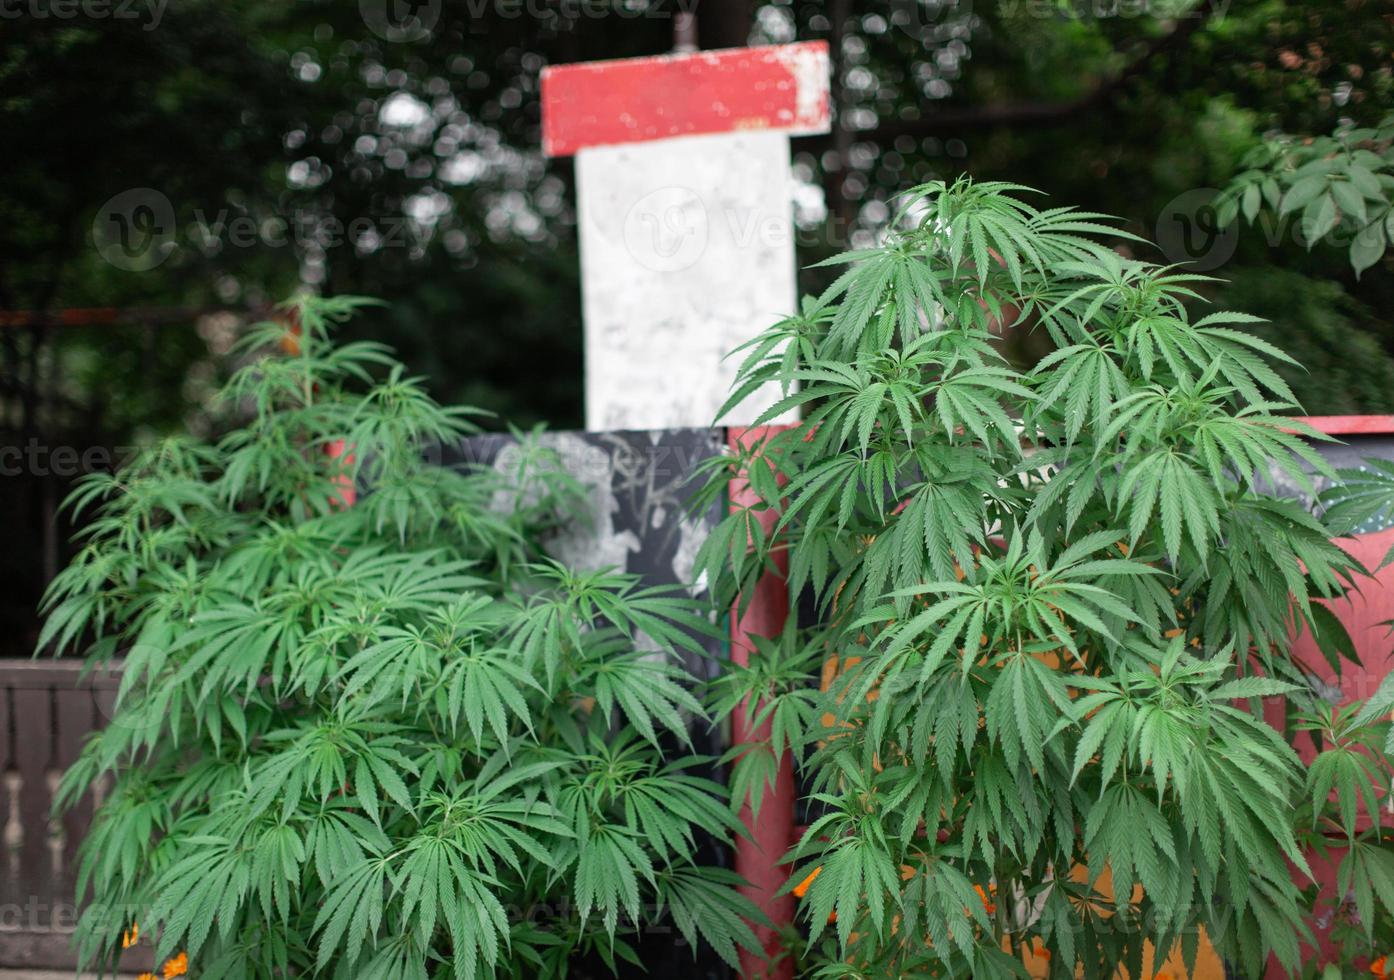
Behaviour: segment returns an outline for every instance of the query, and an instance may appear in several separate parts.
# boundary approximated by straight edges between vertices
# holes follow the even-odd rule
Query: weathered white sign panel
[[[781,133],[756,132],[697,136],[580,151],[576,157],[585,331],[586,424],[589,429],[660,428],[712,424],[730,389],[739,358],[722,357],[796,308],[796,259],[793,246],[788,136]],[[777,388],[760,399],[746,402],[725,424],[748,424],[777,397]]]
[[[780,396],[774,387],[718,420],[740,358],[723,359],[728,352],[797,308],[789,135],[825,131],[829,123],[827,46],[817,43],[647,58],[548,69],[543,75],[544,147],[548,155],[576,155],[586,366],[586,425],[594,430],[749,424]]]

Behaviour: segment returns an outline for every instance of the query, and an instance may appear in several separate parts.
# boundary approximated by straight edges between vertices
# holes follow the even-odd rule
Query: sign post
[[[758,439],[760,430],[744,429],[780,397],[773,385],[719,419],[739,362],[725,355],[797,308],[789,137],[830,130],[828,47],[820,42],[569,65],[544,69],[541,84],[544,153],[552,157],[575,156],[585,338],[585,411],[587,428],[607,430],[727,425],[735,442]],[[794,842],[794,784],[790,759],[783,758],[765,795],[758,826],[747,803],[740,813],[751,835],[736,842],[735,869],[749,884],[745,891],[777,927],[793,921],[793,896],[778,894],[788,876],[779,861]],[[744,663],[755,649],[752,636],[777,634],[790,607],[783,575],[766,573],[744,613],[732,609],[732,658]],[[787,957],[768,963],[742,950],[742,977],[793,978],[793,964]],[[751,731],[739,710],[731,731],[734,745],[761,742],[769,732]],[[756,930],[771,960],[781,951],[777,929]],[[740,479],[732,481],[731,500],[736,505],[749,493]],[[797,421],[793,414],[772,420],[776,424]]]
[[[541,80],[543,149],[548,156],[575,156],[585,338],[586,426],[591,429],[658,428],[712,424],[728,393],[736,366],[723,355],[797,308],[789,136],[828,131],[828,46],[817,42],[567,65],[544,69]],[[778,397],[774,390],[752,400],[721,424],[747,425]]]

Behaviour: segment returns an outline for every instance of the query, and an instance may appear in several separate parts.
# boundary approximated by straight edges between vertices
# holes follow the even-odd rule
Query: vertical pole
[[[343,507],[352,507],[356,502],[356,489],[352,477],[348,475],[341,475],[335,479],[336,484],[341,488],[336,501]],[[332,459],[342,459],[345,464],[351,464],[353,460],[351,448],[340,438],[329,443],[324,447],[326,455]]]
[[[777,929],[792,924],[796,905],[792,894],[777,895],[789,876],[780,861],[794,842],[795,790],[791,759],[786,752],[778,761],[775,784],[765,790],[758,822],[747,800],[741,806],[739,818],[750,833],[750,839],[738,838],[735,849],[735,870],[749,883],[742,892],[759,906],[776,928],[757,927],[756,931],[767,956],[772,960],[782,952]],[[743,616],[738,599],[732,610],[731,656],[735,663],[745,665],[756,651],[752,636],[773,637],[784,627],[789,609],[787,555],[780,554],[775,557],[778,571],[762,573]],[[746,980],[793,980],[793,961],[785,959],[771,966],[749,951],[741,950],[741,976]],[[732,746],[767,741],[770,735],[769,723],[751,728],[744,707],[732,716]],[[754,447],[783,426],[728,429],[728,445],[735,449]],[[729,485],[729,501],[732,509],[751,504],[757,499],[744,476],[736,476]],[[772,510],[756,516],[766,534],[772,532],[779,516]]]
[[[281,350],[285,355],[293,357],[299,355],[301,351],[300,339],[302,332],[298,307],[292,307],[285,316],[287,327],[280,343]],[[351,476],[344,475],[337,477],[334,482],[341,489],[334,500],[339,507],[352,507],[356,502],[356,488]],[[353,462],[352,449],[340,438],[325,445],[322,450],[329,459],[342,460],[346,465]]]
[[[673,24],[674,42],[673,53],[688,54],[698,50],[696,13],[688,11],[679,11],[674,14]]]

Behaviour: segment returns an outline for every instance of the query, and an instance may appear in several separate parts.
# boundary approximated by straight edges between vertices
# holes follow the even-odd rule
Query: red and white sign
[[[724,359],[727,353],[797,309],[789,135],[829,129],[829,63],[826,43],[810,43],[561,66],[543,70],[542,87],[544,150],[550,156],[575,155],[585,343],[586,425],[592,429],[648,429],[712,425],[729,391],[739,359]],[[773,385],[721,420],[724,425],[747,425],[781,397]]]
[[[724,356],[797,308],[789,136],[829,130],[829,62],[827,44],[813,43],[624,60],[546,69],[542,75],[543,143],[547,156],[575,155],[585,337],[586,418],[589,429],[661,428],[714,425],[740,359]],[[792,921],[793,896],[779,894],[787,872],[776,864],[793,840],[795,784],[787,755],[761,809],[760,827],[736,843],[736,870],[750,883],[747,892],[776,924]],[[788,604],[781,575],[765,575],[745,615],[734,615],[732,657],[738,661],[754,648],[747,634],[771,634],[783,620]],[[794,963],[786,956],[773,965],[743,949],[740,975],[792,980]],[[747,426],[781,395],[771,386],[719,421],[727,426]],[[758,934],[768,953],[778,952],[778,929],[760,925]],[[747,807],[742,816],[749,827],[755,822]]]
[[[693,135],[759,130],[797,135],[827,132],[829,125],[829,52],[825,41],[725,50],[545,67],[541,77],[543,151],[549,157],[569,156],[588,147],[610,146]]]

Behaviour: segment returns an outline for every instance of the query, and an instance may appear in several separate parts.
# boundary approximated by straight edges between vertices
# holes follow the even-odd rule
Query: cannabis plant
[[[1307,798],[1298,810],[1298,825],[1308,849],[1335,870],[1335,890],[1325,893],[1315,887],[1306,890],[1315,923],[1327,930],[1335,958],[1327,962],[1316,956],[1304,964],[1301,977],[1325,980],[1371,976],[1388,978],[1394,969],[1394,828],[1388,826],[1387,796],[1394,788],[1394,729],[1389,720],[1394,704],[1394,675],[1387,675],[1370,698],[1339,705],[1317,700],[1295,714],[1296,729],[1306,732],[1317,750],[1307,772]],[[1321,502],[1328,525],[1342,534],[1355,534],[1366,528],[1387,526],[1394,509],[1394,461],[1366,458],[1361,468],[1338,471],[1338,481],[1323,492]],[[1380,570],[1394,562],[1393,547],[1380,562]],[[1383,583],[1365,583],[1366,590],[1383,588]]]
[[[1306,795],[1295,815],[1300,839],[1315,864],[1318,860],[1335,869],[1335,887],[1323,890],[1314,883],[1303,895],[1313,923],[1328,934],[1333,959],[1315,954],[1304,957],[1300,977],[1324,980],[1386,975],[1387,957],[1394,952],[1394,908],[1376,899],[1376,894],[1394,899],[1394,830],[1384,825],[1388,815],[1382,813],[1383,796],[1389,792],[1393,768],[1384,747],[1390,735],[1387,694],[1369,701],[1338,705],[1318,701],[1295,714],[1296,729],[1306,733],[1319,748],[1308,768]]]
[[[1294,871],[1307,870],[1292,816],[1307,787],[1299,756],[1261,716],[1260,699],[1299,692],[1305,681],[1287,652],[1292,635],[1310,630],[1333,659],[1349,640],[1317,598],[1341,595],[1360,571],[1301,504],[1269,493],[1274,476],[1310,488],[1309,472],[1328,473],[1287,386],[1270,365],[1286,355],[1241,330],[1244,314],[1190,315],[1199,276],[1122,257],[1099,240],[1127,238],[1098,215],[1029,205],[1018,186],[962,180],[916,187],[882,245],[829,260],[846,268],[825,292],[745,346],[732,403],[771,383],[784,393],[756,425],[798,409],[804,418],[712,469],[709,495],[734,471],[748,473],[755,500],[735,508],[708,540],[700,562],[719,602],[750,595],[754,578],[782,566],[805,609],[749,668],[728,670],[713,703],[770,723],[770,742],[738,749],[733,785],[758,803],[776,757],[791,753],[809,790],[810,825],[788,858],[820,977],[1019,975],[1029,954],[1047,952],[1054,977],[1140,975],[1147,942],[1194,965],[1201,929],[1225,959],[1257,977],[1270,953],[1292,970],[1307,932]],[[1029,370],[1007,363],[996,343],[1004,330],[1039,330],[1053,349]],[[777,511],[773,534],[759,520]]]
[[[72,495],[75,512],[95,508],[81,552],[50,588],[42,645],[60,652],[85,644],[94,666],[122,658],[117,711],[61,783],[65,801],[104,786],[94,824],[82,847],[78,892],[88,897],[78,933],[83,958],[110,967],[137,928],[197,977],[397,978],[565,975],[577,955],[610,964],[636,957],[630,939],[659,923],[734,960],[736,944],[754,944],[731,873],[695,862],[699,832],[725,836],[736,830],[722,787],[693,771],[697,758],[677,753],[701,707],[663,651],[698,649],[709,626],[691,600],[663,593],[616,572],[579,573],[547,560],[540,538],[579,496],[527,440],[512,472],[454,471],[433,464],[434,449],[474,432],[467,409],[441,407],[376,343],[331,344],[330,328],[360,305],[357,299],[306,301],[292,330],[273,322],[251,330],[220,403],[237,425],[214,443],[181,437],[156,444],[115,475],[92,475]]]

